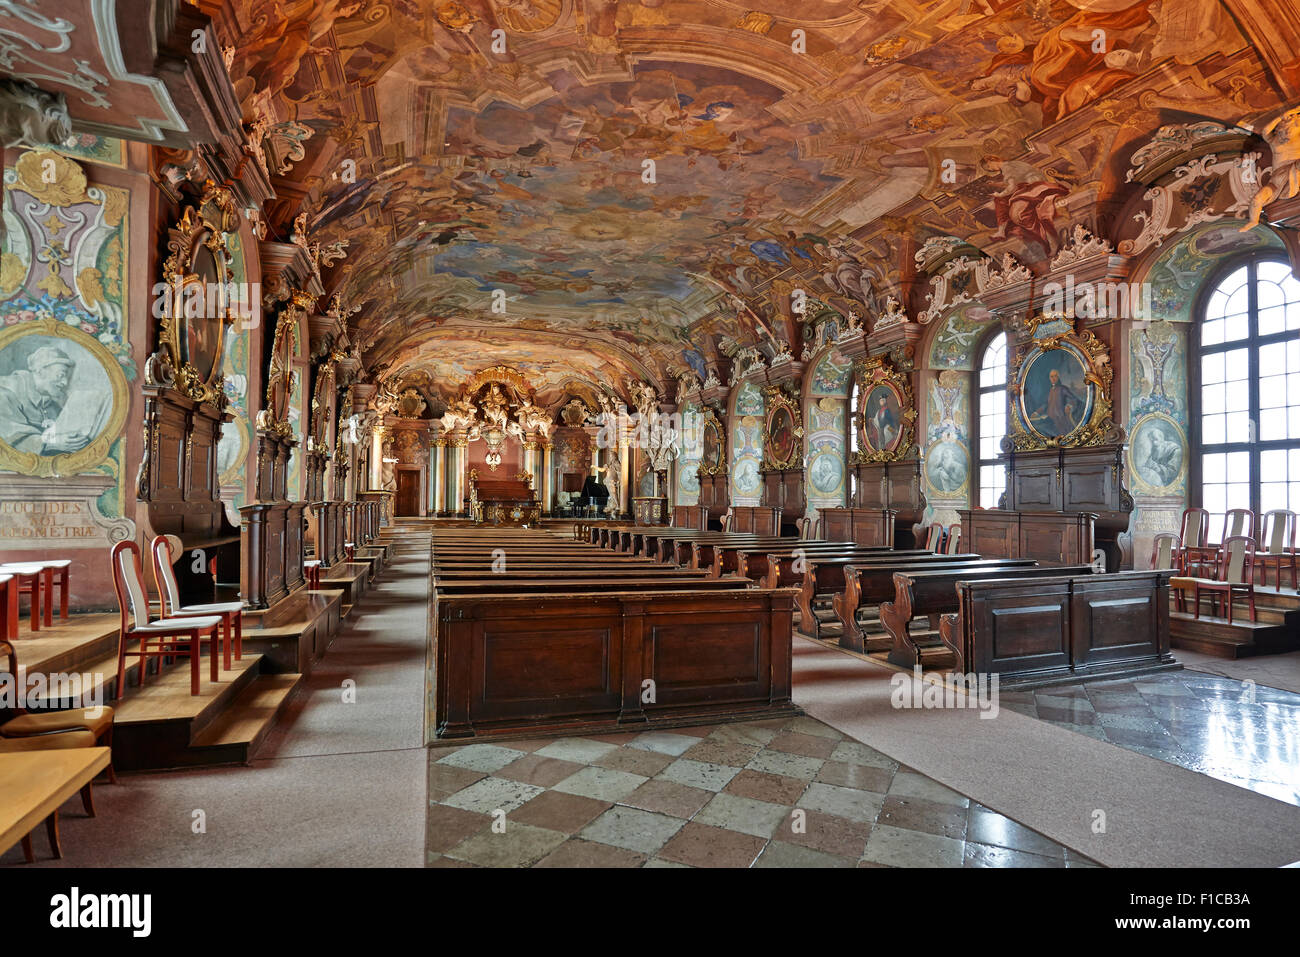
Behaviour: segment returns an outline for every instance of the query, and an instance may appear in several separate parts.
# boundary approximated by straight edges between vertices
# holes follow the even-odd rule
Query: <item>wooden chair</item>
[[[1246,536],[1255,539],[1255,514],[1249,509],[1234,508],[1225,511],[1223,529],[1219,542],[1226,542],[1229,538],[1237,536]]]
[[[1177,566],[1182,575],[1192,577],[1209,577],[1212,573],[1218,550],[1208,545],[1209,512],[1202,508],[1194,507],[1183,510],[1180,532],[1178,536],[1180,544]]]
[[[1218,565],[1214,579],[1191,578],[1193,597],[1196,608],[1195,617],[1200,618],[1201,594],[1206,592],[1214,599],[1216,614],[1220,595],[1227,603],[1226,617],[1230,625],[1233,620],[1233,604],[1242,595],[1248,600],[1251,622],[1257,621],[1254,590],[1254,575],[1255,543],[1252,536],[1236,535],[1227,538],[1220,548]]]
[[[1297,588],[1297,554],[1295,545],[1297,518],[1296,512],[1277,508],[1266,513],[1260,525],[1258,542],[1259,548],[1255,557],[1256,565],[1261,571],[1261,584],[1267,584],[1267,569],[1271,566],[1274,570],[1274,586],[1281,589],[1282,569],[1289,567],[1292,590]]]
[[[46,595],[45,626],[51,626],[51,620],[53,601],[52,588],[57,585],[59,592],[59,620],[67,620],[69,616],[69,570],[72,563],[70,559],[55,559],[36,562],[48,570],[50,583],[47,587]]]
[[[40,630],[42,619],[42,601],[44,601],[44,624],[52,627],[51,608],[53,589],[53,569],[39,562],[0,564],[0,574],[12,575],[19,593],[27,593],[30,597],[30,629],[34,632]]]
[[[943,526],[938,521],[930,524],[927,528],[924,548],[929,551],[937,553],[941,552],[944,532]]]
[[[8,641],[17,637],[18,627],[18,603],[19,585],[12,574],[0,574],[0,641]]]
[[[126,658],[130,655],[139,657],[141,662],[139,681],[142,686],[146,681],[149,658],[184,657],[190,660],[191,695],[199,695],[199,663],[202,641],[209,641],[212,682],[218,681],[219,645],[218,630],[223,622],[220,616],[149,619],[149,605],[143,581],[139,549],[133,541],[126,540],[113,545],[111,556],[114,585],[120,609],[120,622],[117,683],[115,697],[121,699],[125,686]],[[139,639],[139,647],[134,650],[128,648],[129,639]],[[156,649],[149,647],[154,640],[158,643]]]
[[[217,616],[221,618],[223,634],[223,652],[224,666],[228,671],[231,667],[231,648],[233,643],[235,660],[242,660],[242,603],[238,601],[188,605],[180,605],[179,590],[174,573],[171,541],[165,536],[157,536],[152,541],[151,548],[155,586],[159,596],[159,608],[160,618],[183,618]]]
[[[1156,535],[1153,540],[1152,551],[1149,567],[1154,570],[1171,570],[1178,571],[1181,543],[1177,534],[1170,532],[1163,532]],[[1186,601],[1184,591],[1171,583],[1171,590],[1174,594],[1178,610],[1184,613]]]
[[[93,735],[95,744],[111,748],[113,735],[114,711],[111,706],[103,705],[89,708],[81,707],[33,714],[18,706],[13,709],[14,717],[0,725],[0,739],[10,739],[29,738],[68,731],[81,730],[89,731]],[[16,681],[19,674],[16,649],[12,643],[0,640],[0,659],[7,659],[8,674]],[[110,761],[107,772],[110,783],[117,784],[115,771]]]
[[[84,730],[72,730],[64,732],[9,739],[0,739],[0,753],[9,753],[91,747],[95,746],[95,737],[92,732]],[[47,835],[52,855],[56,859],[62,859],[62,854],[58,823],[58,811],[56,808],[45,820]],[[89,782],[80,790],[83,806],[88,816],[96,817],[93,801],[93,785]],[[30,831],[20,842],[27,863],[35,863]]]
[[[959,553],[961,536],[961,523],[954,523],[947,527],[945,546],[945,554],[953,555]]]

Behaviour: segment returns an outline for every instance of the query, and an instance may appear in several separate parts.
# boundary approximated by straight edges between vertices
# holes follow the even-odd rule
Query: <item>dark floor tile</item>
[[[788,806],[793,806],[807,789],[809,783],[801,779],[755,771],[746,769],[742,771],[727,784],[723,791],[729,793],[761,801]]]
[[[596,842],[591,842],[574,838],[564,843],[535,866],[541,868],[629,868],[640,867],[647,859],[646,855],[622,848]]]
[[[430,807],[427,816],[426,839],[426,850],[436,853],[445,853],[472,835],[482,830],[492,823],[492,818],[486,815],[438,804]]]
[[[545,791],[508,815],[508,820],[569,834],[575,833],[611,806],[610,802],[603,801],[583,796],[554,791]]]
[[[732,868],[748,868],[753,864],[767,843],[765,839],[726,829],[689,822],[666,843],[656,856],[662,859],[697,867]]]
[[[971,809],[966,834],[967,841],[987,845],[993,845],[1033,854],[1052,856],[1063,856],[1063,847],[1054,841],[990,809],[979,807]]]
[[[876,823],[902,828],[921,831],[955,839],[964,839],[966,835],[968,809],[913,797],[887,796]]]

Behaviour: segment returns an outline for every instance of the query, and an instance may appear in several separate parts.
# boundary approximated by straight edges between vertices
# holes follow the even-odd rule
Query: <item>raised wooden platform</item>
[[[315,660],[321,657],[342,624],[345,592],[331,585],[319,591],[299,589],[260,615],[246,615],[243,630],[243,646],[246,657],[250,652],[263,655],[266,659],[262,669],[269,674],[309,673]]]
[[[1187,613],[1178,612],[1175,605],[1171,605],[1170,626],[1172,648],[1195,651],[1227,659],[1282,653],[1300,650],[1300,593],[1288,588],[1270,588],[1256,588],[1256,622],[1251,623],[1247,608],[1242,602],[1234,605],[1234,620],[1230,625],[1224,617],[1209,616],[1210,601],[1202,599],[1202,616],[1198,619],[1191,613],[1190,599]]]
[[[181,664],[169,667],[116,704],[113,747],[114,765],[119,770],[152,770],[249,762],[303,675],[261,675],[262,655],[248,653],[246,643],[243,659],[220,673],[218,682],[203,681],[199,695],[190,695],[188,665]]]

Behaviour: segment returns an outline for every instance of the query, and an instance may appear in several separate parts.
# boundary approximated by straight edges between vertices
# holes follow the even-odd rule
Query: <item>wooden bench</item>
[[[722,581],[643,558],[622,562],[593,544],[574,550],[556,539],[524,540],[490,535],[469,546],[462,537],[434,532],[435,725],[438,738],[517,734],[521,731],[567,731],[666,726],[800,713],[790,700],[793,591],[760,590],[741,577]],[[492,573],[495,550],[506,548],[507,562],[501,574]],[[525,552],[536,563],[522,565],[512,556]]]
[[[858,610],[864,606],[881,604],[895,596],[893,576],[896,572],[921,571],[938,571],[951,566],[974,571],[1014,567],[1034,567],[1037,563],[1031,559],[987,559],[975,554],[943,555],[925,553],[912,557],[901,563],[879,562],[867,563],[857,562],[825,563],[826,567],[812,566],[805,571],[805,577],[814,579],[805,585],[801,593],[799,607],[803,610],[805,599],[810,612],[813,597],[825,591],[832,592],[832,608],[843,629],[839,644],[857,652],[866,652],[866,636],[857,619]]]
[[[939,629],[939,615],[958,610],[957,582],[977,577],[982,581],[1022,579],[1050,575],[1088,575],[1095,569],[1089,564],[1046,569],[1036,564],[1028,567],[976,568],[958,566],[926,571],[895,572],[893,576],[895,595],[893,600],[880,603],[880,620],[891,641],[888,662],[909,668],[922,664],[923,652],[934,650],[950,652],[959,665],[961,653],[957,647],[949,647],[937,636],[939,643],[922,646],[911,632],[911,624],[916,617],[929,617],[934,629]]]
[[[959,612],[942,615],[940,629],[943,643],[958,652],[955,670],[999,674],[1002,685],[1046,684],[1065,680],[1137,674],[1180,667],[1170,654],[1169,605],[1169,570],[1036,578],[1002,581],[969,580],[958,583]],[[1043,569],[1049,577],[1055,569]]]

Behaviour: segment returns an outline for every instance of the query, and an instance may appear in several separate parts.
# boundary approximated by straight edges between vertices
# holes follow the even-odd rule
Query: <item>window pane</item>
[[[1282,409],[1261,409],[1259,436],[1262,441],[1274,441],[1286,438],[1287,428],[1287,419],[1286,410]],[[1265,471],[1265,475],[1269,474]]]
[[[1249,322],[1247,314],[1242,313],[1234,316],[1230,316],[1223,320],[1224,325],[1223,332],[1223,341],[1234,341],[1247,338],[1249,334]]]
[[[1286,330],[1292,330],[1300,329],[1300,303],[1292,302],[1286,307]]]
[[[1261,313],[1268,309],[1285,303],[1286,297],[1281,287],[1275,282],[1264,280],[1263,275],[1264,270],[1259,270],[1261,280],[1257,285],[1257,307]]]
[[[1215,345],[1225,343],[1225,324],[1223,320],[1208,320],[1202,323],[1201,332],[1201,336],[1203,344],[1208,345]]]
[[[1233,381],[1226,384],[1225,395],[1225,410],[1229,412],[1249,412],[1249,383],[1242,381]]]
[[[1287,482],[1264,482],[1261,486],[1260,506],[1263,513],[1273,509],[1282,509],[1287,507]]]
[[[1291,270],[1286,263],[1278,261],[1262,261],[1257,264],[1256,270],[1258,279],[1266,282],[1283,283],[1291,278]],[[1234,278],[1240,273],[1233,273]]]
[[[1225,380],[1225,358],[1222,352],[1202,357],[1202,383],[1207,384],[1220,383]]]
[[[1226,388],[1221,383],[1209,386],[1202,387],[1202,412],[1208,414],[1220,413],[1226,411]]]
[[[1229,483],[1248,483],[1250,479],[1249,473],[1250,459],[1249,452],[1232,452],[1227,454],[1227,479]],[[1231,507],[1249,507],[1247,503]]]
[[[1226,456],[1220,453],[1205,455],[1202,459],[1202,467],[1203,479],[1207,484],[1214,483],[1223,483],[1226,479]]]
[[[1222,414],[1204,415],[1202,421],[1202,442],[1207,445],[1222,444],[1226,442],[1226,416]]]
[[[1247,349],[1235,349],[1224,354],[1225,364],[1225,377],[1228,382],[1243,380],[1249,378],[1249,361]]]
[[[1269,345],[1262,346],[1259,351],[1259,375],[1264,376],[1277,375],[1286,371],[1287,358],[1286,343],[1276,343]]]
[[[1258,316],[1259,328],[1259,335],[1264,336],[1276,334],[1285,330],[1286,322],[1286,308],[1283,304],[1266,309],[1261,309]]]

